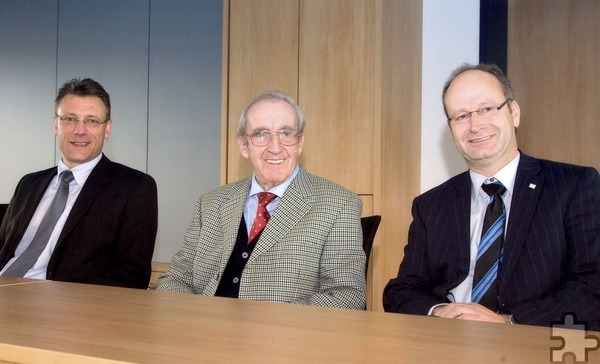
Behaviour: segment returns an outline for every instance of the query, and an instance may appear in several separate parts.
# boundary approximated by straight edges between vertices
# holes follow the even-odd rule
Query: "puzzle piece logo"
[[[575,313],[565,313],[562,318],[562,321],[554,322],[552,324],[551,340],[560,341],[559,345],[551,348],[551,361],[554,363],[588,363],[588,356],[590,351],[594,351],[600,349],[600,338],[595,335],[587,334],[587,322],[583,321],[577,321]],[[556,329],[577,329],[567,331]]]

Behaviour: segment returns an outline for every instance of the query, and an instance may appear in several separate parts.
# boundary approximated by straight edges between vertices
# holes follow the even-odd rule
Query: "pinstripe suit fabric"
[[[499,293],[500,311],[513,313],[520,323],[547,326],[556,321],[560,321],[564,313],[575,313],[578,320],[587,321],[590,329],[600,330],[600,176],[595,169],[536,159],[522,153],[517,173],[505,241],[504,264],[499,276]],[[413,221],[410,228],[404,259],[400,267],[398,277],[390,281],[384,291],[384,307],[386,311],[426,315],[431,306],[447,301],[446,293],[467,278],[469,266],[470,175],[466,171],[416,198],[412,206]]]
[[[366,287],[364,274],[365,256],[362,246],[362,231],[360,221],[362,202],[357,195],[327,180],[310,174],[301,168],[299,173],[289,186],[259,239],[242,275],[240,285],[239,298],[360,309],[364,308]],[[214,295],[235,243],[238,230],[251,183],[251,176],[217,189],[200,197],[197,203],[194,218],[185,236],[183,248],[172,259],[171,269],[158,279],[158,290],[207,295]]]

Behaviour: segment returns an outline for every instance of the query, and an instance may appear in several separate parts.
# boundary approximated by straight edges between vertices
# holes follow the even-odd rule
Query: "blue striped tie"
[[[505,226],[506,214],[503,202],[501,196],[507,189],[497,180],[493,183],[481,185],[483,189],[490,197],[490,202],[486,209],[482,231],[482,236],[479,244],[474,276],[473,281],[472,302],[477,302],[497,313],[498,309],[497,278],[502,263],[503,245],[503,239]]]

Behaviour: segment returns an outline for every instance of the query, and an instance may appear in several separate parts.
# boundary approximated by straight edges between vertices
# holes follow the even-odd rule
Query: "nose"
[[[75,134],[79,135],[86,134],[87,132],[87,125],[81,120],[79,120],[75,125],[75,130],[74,128]]]
[[[481,127],[481,125],[483,121],[483,117],[482,117],[475,111],[474,111],[470,113],[469,117],[470,129],[473,131],[478,131]]]
[[[268,143],[267,147],[272,153],[278,152],[282,149],[282,145],[278,134],[271,134],[271,136],[269,144]]]

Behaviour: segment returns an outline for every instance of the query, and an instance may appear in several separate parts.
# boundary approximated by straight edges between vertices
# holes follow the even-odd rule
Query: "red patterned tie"
[[[266,208],[267,205],[277,197],[276,195],[268,192],[259,192],[258,195],[258,204],[256,216],[249,234],[248,241],[249,243],[255,238],[257,234],[261,232],[266,225],[270,217],[270,216]]]

